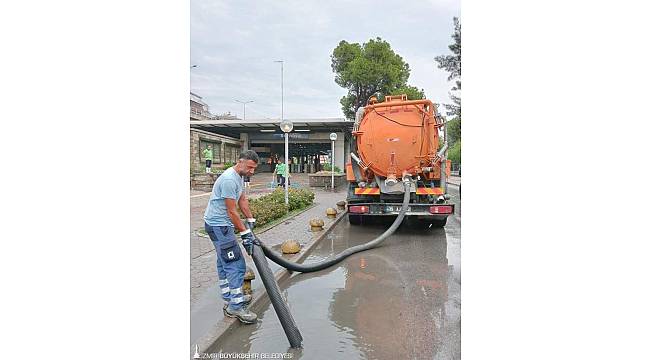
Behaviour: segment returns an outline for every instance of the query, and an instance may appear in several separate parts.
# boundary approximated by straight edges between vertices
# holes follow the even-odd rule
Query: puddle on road
[[[431,358],[440,351],[447,353],[442,341],[449,341],[449,327],[459,333],[460,305],[450,307],[447,284],[450,271],[447,258],[447,237],[442,229],[429,230],[423,237],[422,230],[411,226],[402,226],[394,236],[387,240],[381,248],[353,255],[335,267],[309,274],[296,274],[280,285],[291,312],[303,337],[303,349],[290,349],[286,336],[272,307],[268,302],[253,310],[258,314],[258,324],[242,326],[208,352],[251,353],[293,353],[293,359],[322,359]],[[387,227],[382,225],[353,227],[344,221],[325,238],[304,262],[309,263],[316,262],[350,247],[367,242],[382,233]],[[458,317],[457,330],[453,323]],[[460,350],[450,349],[452,355]]]

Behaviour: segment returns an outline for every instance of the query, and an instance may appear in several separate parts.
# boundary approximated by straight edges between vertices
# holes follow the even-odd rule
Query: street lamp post
[[[243,104],[243,119],[245,122],[246,118],[245,113],[246,105],[247,103],[251,103],[255,101],[252,100],[246,101],[234,100],[237,102]]]
[[[289,204],[288,197],[289,169],[288,158],[288,142],[289,134],[293,128],[293,123],[289,120],[283,120],[280,125],[281,129],[285,134],[285,192],[285,204],[287,205]]]
[[[335,133],[331,133],[329,137],[332,142],[331,157],[331,190],[334,191],[334,160],[335,142],[337,138],[337,134]]]
[[[281,121],[280,126],[282,130],[285,134],[285,169],[286,167],[285,176],[285,203],[288,207],[288,184],[289,180],[288,149],[288,143],[289,133],[293,129],[293,125],[291,121],[284,121],[283,108],[283,66],[284,60],[277,60],[276,63],[281,63]]]

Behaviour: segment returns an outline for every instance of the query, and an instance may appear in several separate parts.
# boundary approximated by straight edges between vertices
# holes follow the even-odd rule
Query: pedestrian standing
[[[205,158],[206,164],[206,173],[211,173],[211,166],[213,158],[213,154],[212,150],[211,145],[207,145],[203,152],[203,157]]]
[[[277,182],[276,182],[278,186],[284,187],[285,182],[286,178],[286,165],[284,162],[284,158],[281,157],[278,162],[275,168],[274,173],[276,177]]]
[[[218,280],[222,298],[225,302],[223,310],[225,316],[236,318],[241,322],[247,324],[254,323],[258,316],[246,308],[252,299],[252,295],[243,295],[242,287],[246,270],[246,264],[235,235],[235,230],[239,231],[239,235],[248,254],[252,255],[254,236],[251,231],[255,224],[255,219],[249,207],[249,202],[243,191],[243,177],[252,176],[259,163],[259,156],[252,149],[241,152],[237,163],[223,172],[216,180],[204,215],[205,229],[211,240],[216,251]],[[238,206],[246,218],[249,227],[247,230],[238,213],[237,208]]]

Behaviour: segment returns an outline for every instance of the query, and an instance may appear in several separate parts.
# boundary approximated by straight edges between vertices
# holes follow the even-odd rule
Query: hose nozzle
[[[402,181],[403,181],[405,186],[410,186],[410,184],[413,180],[412,179],[412,174],[408,173],[406,170],[402,173]]]
[[[391,186],[397,184],[397,179],[395,175],[396,174],[388,174],[386,181],[386,185]]]

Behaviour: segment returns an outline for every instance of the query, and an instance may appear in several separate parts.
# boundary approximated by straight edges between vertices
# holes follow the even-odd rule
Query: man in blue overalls
[[[228,169],[218,177],[213,187],[209,202],[204,215],[205,229],[211,239],[216,251],[218,277],[222,298],[226,303],[223,308],[225,316],[236,318],[243,323],[250,324],[256,321],[257,315],[249,310],[246,305],[251,302],[251,295],[243,295],[242,288],[246,265],[234,232],[236,227],[249,255],[252,254],[252,249],[254,237],[251,231],[255,223],[247,198],[243,192],[243,177],[252,176],[259,162],[259,157],[253,150],[242,151],[236,165]],[[237,211],[238,205],[247,219],[250,229],[245,227]]]

